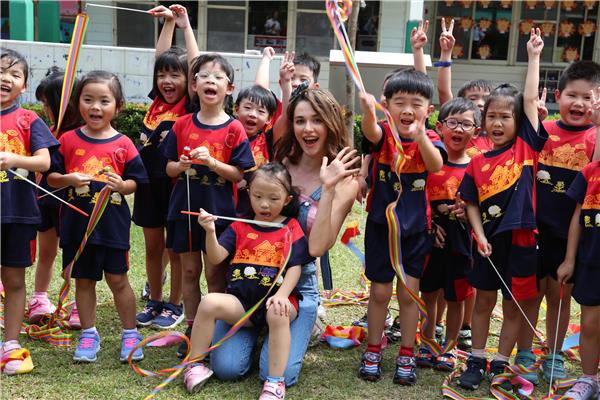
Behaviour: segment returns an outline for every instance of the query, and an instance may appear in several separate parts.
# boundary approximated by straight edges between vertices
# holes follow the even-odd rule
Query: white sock
[[[2,347],[3,352],[7,352],[11,351],[22,348],[17,340],[11,340],[6,342],[5,342]]]
[[[127,334],[136,333],[138,332],[137,328],[132,328],[134,329],[123,329],[123,335]]]
[[[98,334],[98,332],[95,326],[93,326],[93,327],[85,329],[82,330],[82,333],[91,333]]]

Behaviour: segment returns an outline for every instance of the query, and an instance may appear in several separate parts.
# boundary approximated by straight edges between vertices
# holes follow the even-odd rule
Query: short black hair
[[[516,124],[517,132],[520,127],[521,121],[521,116],[523,108],[523,100],[522,95],[514,85],[508,83],[504,83],[492,90],[484,105],[482,117],[484,122],[490,104],[495,101],[505,101],[507,105],[512,106],[512,111]]]
[[[229,79],[230,84],[234,84],[234,69],[230,62],[223,56],[217,53],[208,53],[196,57],[192,62],[191,71],[192,79],[196,80],[195,76],[203,65],[207,63],[212,62],[219,64]],[[226,113],[230,115],[233,113],[233,98],[231,95],[227,95],[224,101],[224,108]],[[199,99],[197,95],[193,96],[192,103],[199,111],[200,108]]]
[[[449,115],[465,113],[471,111],[473,114],[473,118],[476,126],[481,126],[481,113],[479,109],[472,101],[465,99],[461,97],[457,97],[447,102],[441,107],[439,112],[438,119],[440,122],[446,119]]]
[[[293,65],[303,65],[308,67],[312,71],[315,83],[316,81],[317,83],[320,72],[321,65],[319,61],[314,57],[306,53],[302,53],[294,58]]]
[[[162,71],[179,71],[183,73],[186,79],[186,88],[185,92],[187,95],[187,89],[188,67],[185,51],[179,47],[173,46],[156,58],[154,65],[153,78],[153,85],[152,90],[154,94],[161,98],[161,100],[165,101],[161,94],[157,83],[158,73]]]
[[[277,106],[277,102],[272,92],[257,84],[251,86],[243,88],[238,95],[235,104],[238,108],[243,99],[247,99],[257,104],[266,108],[270,117],[275,113]]]
[[[77,89],[75,93],[75,104],[79,105],[80,97],[83,89],[87,84],[96,83],[106,83],[115,98],[118,112],[125,104],[125,99],[119,78],[114,73],[101,70],[96,70],[88,73],[84,76],[77,86]]]
[[[465,81],[458,91],[457,95],[464,98],[467,90],[474,89],[479,89],[490,92],[493,90],[493,84],[490,80],[482,79],[478,79],[474,80]]]
[[[583,61],[578,61],[571,64],[563,71],[560,77],[558,87],[559,92],[562,92],[571,81],[580,80],[590,81],[596,85],[600,85],[600,64],[587,60],[581,60]]]
[[[62,88],[63,84],[64,72],[54,65],[47,72],[45,77],[40,83],[36,89],[35,95],[38,101],[43,101],[50,109],[54,118],[57,119],[60,112],[60,107]],[[69,100],[61,126],[61,132],[56,132],[56,134],[77,128],[83,124],[81,117],[78,110],[78,106],[75,102],[75,96],[72,96]],[[76,78],[74,82],[74,87],[78,87],[79,82]],[[55,120],[51,122],[55,125],[59,121]]]
[[[248,179],[248,188],[250,189],[253,181],[257,175],[262,174],[279,182],[292,197],[291,201],[281,210],[281,215],[294,218],[297,217],[300,209],[299,190],[292,185],[292,177],[288,170],[281,162],[273,161],[262,165],[252,172]]]
[[[0,53],[0,60],[6,58],[9,62],[9,68],[13,66],[18,64],[22,66],[23,70],[24,78],[24,82],[26,86],[27,84],[29,73],[29,67],[25,57],[18,52],[14,50],[7,48],[1,48]]]
[[[417,71],[413,68],[407,68],[392,75],[385,86],[384,91],[384,96],[389,99],[398,92],[402,92],[420,95],[431,101],[434,93],[434,88],[433,81],[424,72]]]

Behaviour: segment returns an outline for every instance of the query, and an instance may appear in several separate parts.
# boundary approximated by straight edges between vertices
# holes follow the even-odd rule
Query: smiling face
[[[517,126],[514,114],[514,99],[504,98],[500,97],[491,101],[488,106],[486,114],[484,116],[485,129],[489,138],[494,145],[494,149],[502,148],[514,140],[516,133]]]
[[[463,113],[457,113],[448,115],[443,122],[438,121],[437,124],[438,131],[442,134],[444,145],[449,152],[460,153],[464,152],[466,147],[471,139],[475,136],[479,128],[475,126],[473,111],[467,111]],[[471,125],[470,129],[466,129],[460,124]],[[450,129],[449,125],[455,127]]]
[[[304,154],[310,157],[317,157],[321,158],[326,155],[326,142],[328,134],[328,129],[322,117],[316,112],[308,101],[303,100],[298,102],[294,110],[293,123],[294,135]]]
[[[161,95],[166,102],[170,104],[177,103],[185,95],[187,88],[187,80],[183,70],[165,69],[159,71],[156,76],[156,83]]]
[[[237,118],[243,125],[247,135],[250,137],[254,136],[263,129],[270,117],[269,113],[266,107],[255,102],[247,98],[243,98],[236,108],[236,114]]]
[[[17,62],[17,63],[11,61],[9,57],[3,57],[0,62],[0,103],[3,109],[10,107],[19,96],[27,90],[26,79],[24,68],[22,64]]]
[[[89,82],[83,87],[79,98],[79,110],[82,117],[86,124],[88,133],[97,134],[101,134],[105,129],[110,128],[110,124],[117,111],[117,103],[114,95],[107,82]]]
[[[258,175],[254,177],[249,188],[250,200],[252,208],[255,214],[255,220],[269,222],[280,220],[282,209],[291,201],[292,196],[288,194],[282,183],[277,179],[267,175],[263,172],[257,172]]]
[[[584,126],[590,123],[587,114],[591,108],[592,100],[590,91],[596,87],[593,82],[581,79],[569,81],[561,92],[556,91],[555,95],[559,108],[560,117],[561,121],[570,126]]]
[[[201,105],[208,106],[223,105],[225,97],[233,92],[234,87],[222,66],[218,62],[210,61],[201,65],[198,72],[195,77],[194,86],[194,90],[198,96]]]
[[[385,104],[396,124],[400,135],[407,135],[412,124],[419,121],[423,121],[428,115],[432,108],[428,99],[421,94],[398,91],[391,98],[387,99]]]

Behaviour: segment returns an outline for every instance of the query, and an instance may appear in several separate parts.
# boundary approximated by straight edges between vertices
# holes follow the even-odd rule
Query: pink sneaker
[[[195,393],[199,391],[209,378],[213,375],[213,371],[204,364],[197,364],[188,367],[184,373],[184,384],[186,388],[189,393]]]
[[[8,375],[24,374],[32,371],[34,367],[29,351],[26,349],[20,347],[5,351],[0,350],[0,371],[5,374]]]
[[[28,308],[29,312],[29,323],[33,324],[37,324],[41,321],[43,317],[53,313],[57,309],[48,298],[47,296],[33,296],[29,302]]]
[[[264,383],[262,392],[258,400],[280,400],[285,398],[285,382],[279,382],[277,383],[265,381]]]
[[[81,329],[81,324],[77,308],[75,303],[73,303],[73,306],[71,312],[69,316],[68,322],[72,330],[77,330]]]

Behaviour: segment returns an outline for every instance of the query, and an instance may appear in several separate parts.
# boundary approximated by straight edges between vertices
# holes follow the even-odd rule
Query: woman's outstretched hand
[[[357,154],[357,149],[351,149],[345,146],[329,164],[327,157],[323,157],[322,165],[320,171],[320,179],[325,188],[333,188],[339,182],[349,176],[357,174],[360,170],[360,168],[350,168],[354,165],[358,165],[360,158]]]

